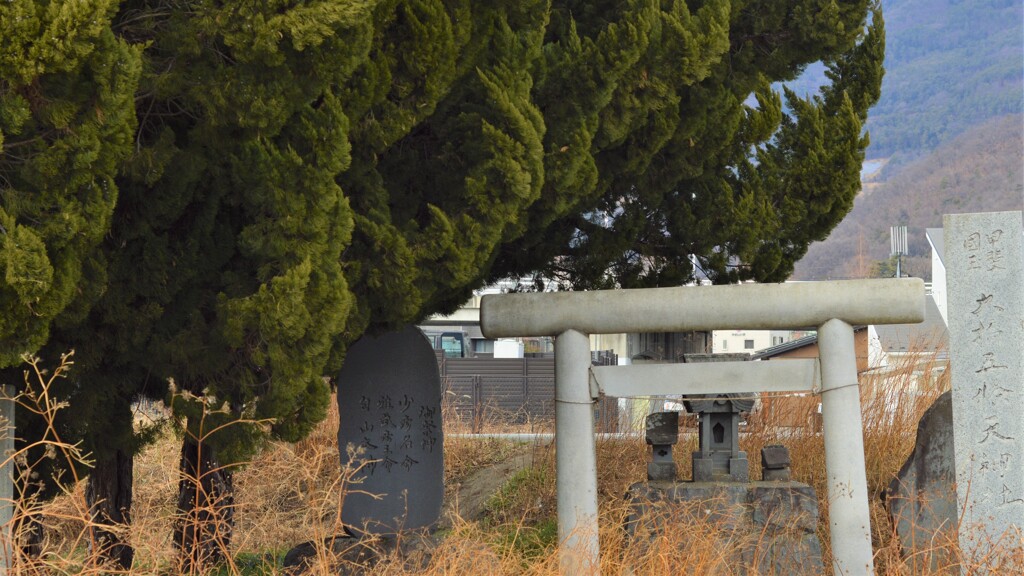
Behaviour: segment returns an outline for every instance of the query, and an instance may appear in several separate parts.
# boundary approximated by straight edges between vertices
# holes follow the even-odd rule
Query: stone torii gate
[[[636,395],[718,393],[811,389],[821,394],[830,514],[830,533],[836,574],[873,574],[870,524],[853,325],[918,323],[924,320],[924,284],[919,278],[776,284],[758,284],[573,292],[484,295],[481,306],[481,329],[488,338],[539,336],[555,336],[555,390],[557,507],[561,573],[566,574],[596,574],[599,570],[596,460],[592,406],[601,392],[622,396]],[[801,329],[817,327],[820,361],[736,362],[591,368],[588,334],[693,331],[719,329]]]

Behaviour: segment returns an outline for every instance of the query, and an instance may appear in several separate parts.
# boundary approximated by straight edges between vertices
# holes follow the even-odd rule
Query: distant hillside
[[[1024,112],[1024,4],[1019,0],[882,0],[887,31],[886,72],[880,101],[869,113],[868,129],[871,135],[870,158],[897,157],[890,170],[948,141],[974,125],[993,117]]]
[[[889,226],[907,225],[911,256],[907,270],[913,275],[923,277],[930,275],[930,249],[923,233],[926,227],[942,227],[942,214],[1010,210],[1024,210],[1024,136],[1024,116],[1017,114],[999,117],[969,130],[929,155],[907,165],[889,181],[879,184],[858,198],[852,211],[825,241],[811,245],[807,255],[797,265],[792,279],[813,280],[866,277],[874,261],[886,259],[889,255]]]
[[[870,110],[867,126],[872,141],[867,153],[869,159],[891,158],[885,173],[892,174],[910,161],[926,154],[975,125],[997,116],[1024,113],[1024,4],[1019,0],[881,0],[886,27],[886,69],[880,101]],[[786,84],[800,95],[814,93],[826,81],[823,66],[815,64],[808,67],[799,79]]]

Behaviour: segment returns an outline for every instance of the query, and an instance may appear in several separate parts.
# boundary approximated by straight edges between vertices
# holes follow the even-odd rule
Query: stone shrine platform
[[[701,545],[712,545],[724,557],[733,574],[768,574],[792,576],[815,575],[824,573],[821,544],[816,531],[818,519],[818,501],[814,489],[808,485],[796,482],[719,482],[652,481],[633,484],[627,491],[626,500],[630,509],[626,524],[627,537],[652,539],[669,531],[671,525],[705,525],[707,542]]]

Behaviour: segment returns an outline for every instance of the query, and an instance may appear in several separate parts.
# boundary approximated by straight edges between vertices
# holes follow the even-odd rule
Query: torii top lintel
[[[817,327],[832,319],[839,319],[851,325],[920,323],[924,320],[925,302],[924,282],[918,278],[902,278],[770,284],[753,284],[568,292],[522,293],[483,296],[481,307],[481,326],[483,334],[489,338],[528,336],[555,336],[569,330],[590,334],[691,331],[721,329],[796,329]]]

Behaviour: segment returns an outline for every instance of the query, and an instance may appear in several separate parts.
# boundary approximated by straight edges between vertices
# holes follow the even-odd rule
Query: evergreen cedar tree
[[[487,280],[539,271],[577,288],[677,285],[692,279],[691,257],[714,282],[783,281],[811,242],[823,239],[852,206],[867,138],[860,129],[880,90],[884,41],[881,15],[869,1],[795,0],[622,1],[292,0],[196,2],[90,0],[76,3],[17,0],[0,5],[4,41],[0,53],[0,219],[2,363],[13,366],[20,352],[38,350],[52,327],[47,358],[73,346],[77,364],[65,388],[77,412],[67,425],[104,459],[112,453],[133,452],[140,440],[131,431],[130,402],[139,396],[166,397],[168,378],[178,387],[173,408],[194,434],[240,417],[266,426],[229,425],[208,440],[227,461],[240,461],[267,436],[296,441],[324,417],[330,391],[322,376],[338,373],[346,347],[363,334],[388,330],[456,307]],[[773,92],[769,83],[790,80],[813,61],[827,62],[831,84],[809,98]],[[199,418],[203,405],[228,408]]]
[[[94,250],[110,228],[117,195],[116,177],[120,166],[129,155],[136,124],[133,99],[138,86],[142,50],[117,37],[109,25],[116,4],[113,0],[65,4],[17,0],[0,5],[0,162],[0,368],[20,364],[22,354],[38,350],[48,339],[51,324],[62,311],[73,316],[84,312],[80,306],[69,306],[76,297],[91,296],[104,275],[102,259]]]
[[[0,243],[0,362],[4,384],[22,385],[22,354],[37,352],[51,337],[51,329],[81,323],[107,283],[106,256],[98,247],[110,230],[118,194],[119,172],[131,154],[136,130],[135,99],[142,69],[143,49],[118,36],[111,25],[118,4],[112,0],[67,3],[14,0],[0,4]],[[62,417],[51,430],[33,414],[18,408],[18,438],[57,440],[54,434],[72,442],[81,437],[86,421]],[[73,400],[76,411],[86,403],[99,404],[107,393],[98,389],[76,390],[62,381],[54,391],[53,401]],[[51,481],[62,463],[47,457],[40,447],[28,455],[41,482]],[[134,441],[129,424],[124,446]]]

